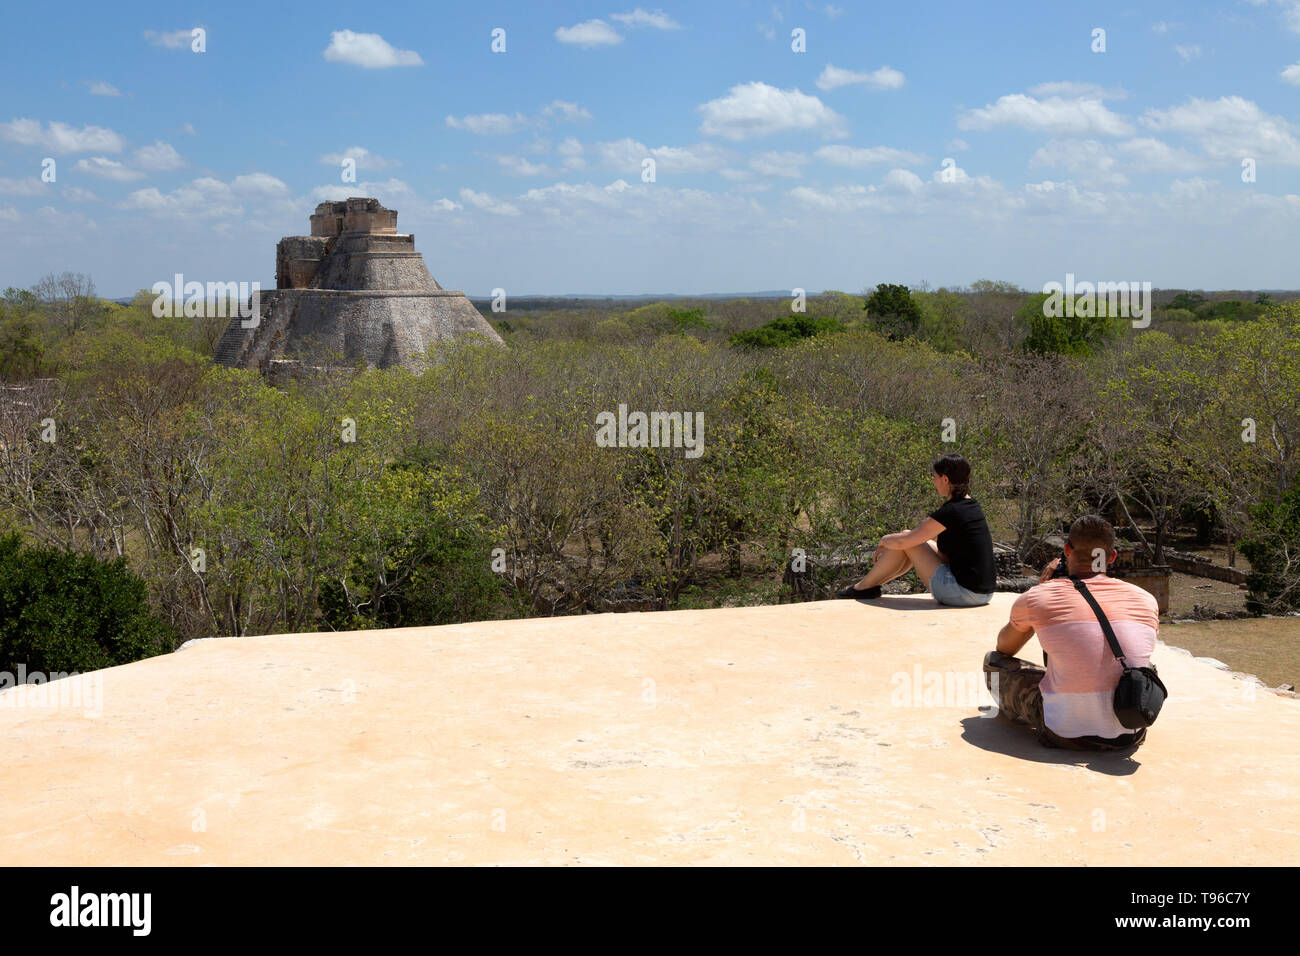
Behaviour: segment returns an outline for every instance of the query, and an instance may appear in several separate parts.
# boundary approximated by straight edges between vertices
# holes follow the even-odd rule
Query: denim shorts
[[[974,607],[990,604],[992,594],[984,594],[971,591],[958,584],[948,564],[941,563],[935,570],[930,583],[931,594],[940,604],[957,607]]]

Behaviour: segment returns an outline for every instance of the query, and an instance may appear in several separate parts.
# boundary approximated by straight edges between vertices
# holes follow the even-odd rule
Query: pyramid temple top
[[[340,201],[320,202],[311,218],[311,236],[332,237],[348,233],[391,235],[396,234],[397,211],[384,208],[377,199],[355,197]]]

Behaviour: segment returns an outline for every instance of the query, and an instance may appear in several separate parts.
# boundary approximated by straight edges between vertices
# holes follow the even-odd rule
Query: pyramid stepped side
[[[283,347],[294,312],[294,302],[287,291],[274,290],[261,295],[260,307],[255,324],[245,328],[245,320],[237,316],[232,318],[213,352],[214,363],[226,366],[259,370],[264,368],[269,357]]]
[[[341,236],[324,262],[320,275],[319,288],[342,291],[365,290],[381,290],[434,292],[443,290],[429,272],[422,255],[414,250],[414,237],[410,235],[394,236],[363,236]]]
[[[443,289],[432,276],[420,253],[415,251],[413,235],[396,233],[396,211],[386,210],[374,199],[351,199],[341,202],[320,204],[312,218],[313,235],[282,238],[277,248],[277,290],[263,295],[257,323],[251,329],[233,319],[214,352],[214,360],[223,365],[268,371],[286,363],[314,366],[363,363],[379,368],[404,367],[417,370],[425,365],[425,353],[437,344],[472,334],[500,343],[500,337],[462,292]]]

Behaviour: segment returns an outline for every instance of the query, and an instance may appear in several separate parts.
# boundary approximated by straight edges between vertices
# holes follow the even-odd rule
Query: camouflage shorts
[[[1046,672],[1042,666],[992,650],[984,659],[985,680],[991,694],[998,703],[1000,715],[1014,722],[1027,725],[1037,733],[1040,742],[1045,746],[1071,750],[1100,751],[1125,750],[1139,745],[1145,740],[1146,728],[1111,739],[1095,737],[1064,738],[1057,735],[1045,726],[1043,715],[1043,701],[1039,685]]]

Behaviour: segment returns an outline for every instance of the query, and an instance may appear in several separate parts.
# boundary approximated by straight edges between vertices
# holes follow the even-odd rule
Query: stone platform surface
[[[201,641],[175,653],[85,676],[79,705],[27,685],[0,694],[6,766],[0,781],[0,865],[807,864],[1253,865],[1293,862],[1300,845],[1300,704],[1162,644],[1154,657],[1172,695],[1146,744],[1131,758],[1044,750],[1021,728],[981,715],[980,664],[1015,595],[999,594],[987,609],[941,609],[927,595],[720,610],[614,614],[340,634],[309,634]],[[1020,656],[1042,661],[1036,640]]]

